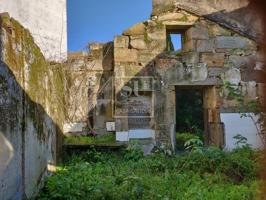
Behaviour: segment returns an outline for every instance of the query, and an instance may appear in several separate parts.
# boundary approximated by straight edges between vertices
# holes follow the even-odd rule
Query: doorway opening
[[[202,140],[204,136],[204,119],[203,96],[203,88],[180,87],[176,87],[176,134],[177,150],[184,150],[184,143],[188,140],[197,137]]]

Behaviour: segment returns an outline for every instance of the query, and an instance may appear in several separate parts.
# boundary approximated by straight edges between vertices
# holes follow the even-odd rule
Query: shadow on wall
[[[26,61],[26,56],[33,56],[38,50],[35,44],[32,46],[24,46],[25,35],[29,34],[27,30],[16,24],[12,28],[12,23],[16,22],[11,20],[6,16],[0,16],[0,54],[0,143],[0,200],[30,198],[36,194],[42,183],[44,176],[54,170],[53,167],[56,163],[60,149],[60,142],[62,137],[61,126],[55,112],[53,104],[54,98],[47,98],[47,95],[54,95],[54,88],[48,88],[52,85],[46,84],[47,93],[41,88],[35,91],[35,96],[29,96],[25,90],[26,87],[28,91],[30,86],[26,80],[31,67],[28,63],[23,65]],[[41,80],[37,73],[35,78],[43,84],[46,78],[44,74]],[[42,57],[38,58],[31,57],[32,61],[41,64]],[[13,56],[8,58],[13,60],[8,63],[4,62],[8,54]],[[31,98],[38,98],[39,104]],[[9,22],[3,22],[3,20],[9,20]]]

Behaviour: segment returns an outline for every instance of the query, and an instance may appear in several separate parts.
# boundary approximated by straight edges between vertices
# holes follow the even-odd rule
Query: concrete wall
[[[67,27],[66,4],[66,0],[40,0],[36,1],[28,0],[0,0],[0,13],[4,12],[8,12],[10,15],[12,17],[19,21],[25,28],[29,29],[36,43],[40,48],[46,59],[51,60],[57,60],[66,59],[67,53]]]
[[[29,198],[33,196],[37,193],[43,182],[43,178],[49,173],[51,173],[52,167],[56,164],[59,152],[59,148],[62,127],[64,119],[64,91],[63,78],[64,74],[60,65],[51,65],[46,61],[39,48],[34,42],[30,33],[15,20],[6,15],[2,15],[0,18],[0,109],[1,116],[0,121],[0,142],[1,146],[0,155],[0,199],[4,200]]]

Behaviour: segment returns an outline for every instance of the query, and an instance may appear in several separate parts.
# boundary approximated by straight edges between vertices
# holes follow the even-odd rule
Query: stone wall
[[[131,135],[149,135],[158,142],[174,145],[173,139],[175,134],[176,113],[175,108],[175,93],[177,87],[200,88],[203,92],[204,101],[205,143],[223,147],[225,142],[224,131],[224,125],[221,119],[221,113],[238,113],[236,101],[228,97],[228,92],[223,87],[225,80],[235,85],[242,91],[246,102],[252,99],[262,99],[261,89],[265,86],[260,75],[264,73],[261,69],[265,62],[262,58],[258,41],[261,34],[259,30],[249,32],[246,25],[235,19],[231,12],[238,11],[244,6],[239,2],[244,2],[246,7],[250,4],[241,0],[230,3],[231,7],[217,1],[200,1],[200,13],[190,7],[193,1],[183,1],[169,0],[165,1],[159,0],[153,0],[153,12],[151,18],[146,21],[136,24],[124,31],[122,35],[115,36],[112,55],[113,63],[108,70],[101,70],[105,66],[101,60],[103,53],[101,45],[97,44],[91,45],[91,54],[74,59],[69,65],[70,92],[68,96],[70,104],[77,105],[82,101],[82,106],[76,106],[82,110],[82,113],[71,107],[67,113],[77,118],[69,119],[68,123],[77,122],[84,122],[90,114],[87,104],[92,104],[95,109],[101,104],[96,94],[100,87],[99,77],[106,77],[102,80],[107,83],[108,77],[113,76],[114,95],[106,94],[107,102],[113,100],[114,104],[107,107],[114,110],[113,115],[108,112],[93,118],[98,122],[115,121],[116,133],[123,138],[127,138]],[[173,33],[182,34],[182,51],[171,51],[172,42],[168,36]],[[219,7],[224,7],[230,13],[214,14],[210,11],[216,12]],[[94,94],[89,100],[86,90],[91,90]],[[92,88],[89,83],[91,78],[95,79],[96,83]],[[248,16],[255,19],[256,15],[248,14]],[[105,127],[101,123],[95,130],[99,127]],[[96,65],[95,69],[87,68]],[[209,6],[206,2],[212,2]],[[92,115],[98,112],[94,110]]]
[[[64,78],[64,73],[60,64],[51,64],[46,61],[38,46],[34,42],[34,40],[29,31],[21,26],[17,21],[5,14],[0,16],[0,94],[0,110],[1,114],[0,123],[0,144],[1,148],[0,155],[0,199],[18,199],[29,198],[35,195],[42,183],[45,176],[53,170],[60,152],[61,132],[64,119],[64,88],[63,82]]]
[[[28,29],[33,37],[35,42],[40,48],[46,59],[54,61],[65,60],[67,56],[67,31],[66,0],[37,0],[39,1],[26,0],[20,1],[22,0],[1,0],[0,13],[4,12],[8,12],[10,16],[18,20],[24,27]]]
[[[149,107],[152,103],[154,106],[152,112],[147,123],[143,128],[155,130],[157,141],[170,143],[171,133],[175,124],[175,87],[200,87],[204,89],[205,97],[204,109],[206,125],[205,130],[205,140],[209,144],[214,144],[222,147],[224,143],[223,128],[220,117],[220,112],[235,112],[236,102],[227,98],[226,91],[222,90],[223,82],[228,81],[241,87],[246,99],[256,99],[259,95],[259,88],[258,74],[262,72],[259,67],[262,63],[257,58],[259,55],[257,44],[254,40],[239,34],[235,30],[229,29],[205,18],[194,15],[174,6],[170,2],[162,5],[167,7],[156,15],[154,14],[150,20],[135,25],[124,31],[123,35],[115,37],[114,44],[115,78],[116,104],[121,94],[129,85],[130,81],[137,78],[142,80],[146,77],[152,77],[154,83],[152,88],[144,93],[143,97],[150,97],[150,103],[142,103]],[[166,51],[170,48],[166,47],[169,40],[168,33],[181,33],[183,36],[183,46],[182,51],[176,52]],[[117,112],[124,107],[120,106],[115,106],[116,114],[116,123],[118,132],[125,132],[131,129],[129,126],[132,116],[122,117]],[[143,127],[143,121],[140,121],[138,129]]]
[[[75,53],[69,54],[69,58],[65,68],[66,70],[66,91],[67,113],[64,131],[67,134],[87,134],[92,133],[102,134],[107,133],[106,122],[113,122],[113,43],[102,44],[98,43],[90,44],[90,53]]]
[[[263,32],[263,26],[264,24],[262,19],[256,8],[257,4],[255,1],[243,0],[236,0],[232,1],[228,0],[219,0],[221,1],[213,0],[153,0],[153,11],[152,15],[159,15],[168,11],[171,11],[177,7],[181,9],[185,10],[191,13],[195,13],[197,16],[201,16],[211,20],[217,23],[233,30],[240,34],[253,39],[257,41],[262,41],[264,33]]]

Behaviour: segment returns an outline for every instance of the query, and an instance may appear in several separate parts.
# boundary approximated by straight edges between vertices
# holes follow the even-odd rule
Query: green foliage
[[[257,157],[257,153],[246,146],[235,150],[231,152],[225,152],[217,148],[212,147],[208,148],[202,148],[202,152],[196,151],[190,151],[178,156],[167,156],[162,153],[156,153],[146,157],[139,157],[133,152],[138,151],[134,143],[128,150],[128,155],[123,154],[119,155],[98,152],[94,150],[79,156],[73,156],[65,166],[58,168],[57,173],[47,179],[44,189],[37,199],[47,199],[51,200],[56,199],[106,199],[110,200],[129,199],[182,199],[186,200],[201,199],[205,200],[214,199],[231,199],[255,199],[258,181],[256,181],[257,165],[254,159]],[[191,142],[196,145],[198,142]]]
[[[258,101],[253,99],[246,101],[241,89],[240,89],[238,85],[230,83],[229,81],[225,81],[224,83],[224,87],[228,93],[228,98],[236,101],[237,103],[237,107],[242,118],[243,117],[249,117],[244,113],[247,112],[251,112],[255,114],[255,115],[260,113],[261,110],[260,105]]]
[[[200,152],[203,147],[203,142],[198,138],[200,137],[195,136],[195,138],[193,138],[185,142],[184,146],[186,150],[194,151],[198,151]]]
[[[262,130],[263,130],[262,126],[264,125],[264,114],[262,111],[261,105],[259,101],[259,99],[247,99],[243,94],[242,90],[238,85],[230,83],[229,81],[225,81],[224,84],[224,88],[227,92],[228,94],[227,98],[228,98],[237,102],[236,106],[241,118],[246,117],[250,118],[256,128],[256,131],[261,140],[265,147],[266,144],[265,141],[265,135]],[[256,117],[252,116],[253,113]]]
[[[185,143],[190,140],[192,139],[196,139],[199,138],[199,135],[197,135],[189,133],[176,133],[176,147],[178,151],[182,151],[185,150]]]
[[[163,155],[164,156],[171,156],[173,155],[172,148],[171,146],[163,144],[158,144],[153,150],[154,153],[158,155],[159,154]]]
[[[96,136],[75,136],[65,137],[64,142],[67,144],[97,144],[113,142],[115,141],[115,135],[113,134],[106,134],[108,135]]]
[[[139,144],[138,143],[133,141],[134,142],[130,142],[130,144],[129,144],[127,149],[125,151],[124,155],[124,159],[128,161],[132,160],[133,161],[137,161],[144,157],[143,151],[142,150]]]
[[[249,146],[249,144],[247,144],[247,138],[241,135],[242,134],[238,134],[233,137],[236,141],[235,144],[237,147],[238,147],[242,145],[243,146]]]

